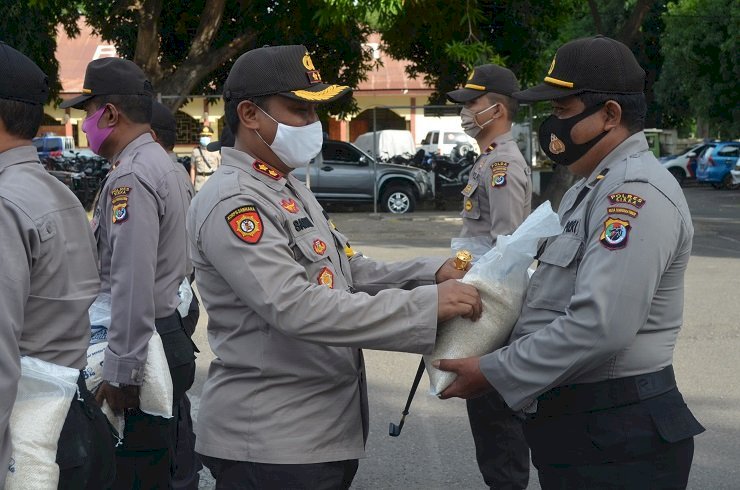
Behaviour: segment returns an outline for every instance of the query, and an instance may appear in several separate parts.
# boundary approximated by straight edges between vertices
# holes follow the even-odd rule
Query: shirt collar
[[[112,165],[115,167],[117,163],[135,152],[139,148],[144,145],[150,143],[155,143],[150,133],[146,132],[139,136],[133,140],[118,154],[111,159]]]
[[[25,145],[23,146],[15,147],[0,153],[0,172],[12,165],[20,163],[40,163],[37,149],[33,146]]]
[[[628,156],[643,152],[649,150],[649,146],[645,137],[644,132],[641,131],[632,135],[623,141],[612,150],[597,166],[592,172],[586,181],[591,188],[596,181],[598,176],[606,169]]]
[[[498,146],[514,139],[511,130],[504,133],[497,135],[490,144],[482,153],[488,153],[494,150]]]
[[[284,174],[278,171],[268,164],[258,160],[247,153],[235,149],[231,147],[222,147],[221,151],[222,157],[222,165],[235,167],[246,172],[269,187],[275,190],[282,190],[285,186],[287,182]]]

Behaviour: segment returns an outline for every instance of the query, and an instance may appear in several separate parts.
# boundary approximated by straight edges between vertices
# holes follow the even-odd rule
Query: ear
[[[156,132],[152,129],[151,128],[149,132],[155,142],[159,142]]]
[[[124,117],[113,104],[106,104],[107,111],[106,109],[101,119],[105,127],[111,127],[117,125]]]
[[[245,100],[239,103],[237,107],[237,113],[241,124],[250,129],[259,129],[259,124],[257,120],[257,113],[259,110],[253,102]]]
[[[616,101],[610,100],[606,102],[604,109],[604,130],[610,130],[620,125],[621,121],[622,110],[620,105]]]

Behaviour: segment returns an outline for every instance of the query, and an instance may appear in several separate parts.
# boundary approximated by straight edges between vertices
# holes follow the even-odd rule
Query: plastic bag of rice
[[[5,485],[5,490],[48,489],[56,489],[58,484],[59,470],[56,460],[58,441],[73,398],[77,391],[78,370],[58,365],[24,355],[21,359],[21,375],[14,405],[10,415],[10,431],[13,448]]]
[[[548,201],[539,206],[519,227],[512,235],[499,236],[496,245],[477,260],[461,281],[474,286],[479,292],[483,305],[482,317],[475,322],[459,317],[438,325],[435,347],[432,353],[423,357],[430,380],[430,392],[437,396],[452,383],[456,377],[455,373],[440,371],[432,366],[433,361],[439,359],[457,359],[487,354],[503,346],[507,341],[519,315],[525,294],[529,276],[527,271],[536,253],[540,239],[558,234],[561,230],[557,214],[553,212]],[[464,248],[465,241],[457,238],[454,242],[455,247]]]

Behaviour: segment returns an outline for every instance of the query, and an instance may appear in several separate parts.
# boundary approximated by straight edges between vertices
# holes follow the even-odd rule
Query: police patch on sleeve
[[[231,230],[237,238],[247,243],[252,244],[258,243],[262,236],[263,232],[263,225],[258,211],[254,205],[246,205],[235,209],[228,213],[225,218]]]
[[[506,175],[508,166],[507,162],[499,161],[501,162],[495,162],[491,164],[492,176],[491,183],[492,187],[500,187],[505,186],[506,182]]]
[[[608,198],[611,204],[624,204],[632,206],[638,209],[642,208],[646,202],[646,200],[634,194],[621,192],[609,195]]]
[[[129,216],[128,204],[131,187],[125,186],[115,188],[111,191],[112,215],[112,223],[119,224],[127,220]]]
[[[600,241],[603,246],[610,250],[615,250],[624,248],[627,244],[631,227],[629,221],[610,217],[604,222],[604,228],[600,236]]]

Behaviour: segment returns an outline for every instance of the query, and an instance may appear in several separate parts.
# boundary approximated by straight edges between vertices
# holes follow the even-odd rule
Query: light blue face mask
[[[202,147],[206,147],[211,141],[211,137],[207,137],[203,136],[205,137],[200,137],[200,141],[199,139],[200,144]]]

